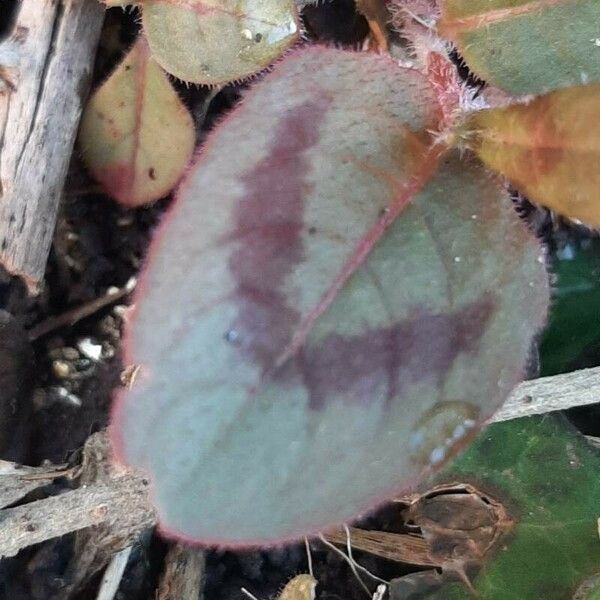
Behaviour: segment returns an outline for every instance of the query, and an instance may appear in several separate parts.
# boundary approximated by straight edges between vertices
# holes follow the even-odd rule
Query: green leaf
[[[546,376],[568,372],[575,369],[594,365],[585,362],[585,354],[600,353],[600,322],[598,318],[598,308],[600,304],[600,242],[596,239],[590,239],[585,247],[570,242],[557,256],[553,263],[552,269],[556,274],[556,281],[553,287],[553,298],[548,326],[544,330],[540,345],[541,375]]]
[[[443,461],[474,435],[477,425],[490,416],[520,378],[532,336],[544,320],[549,289],[538,242],[520,222],[504,192],[477,164],[446,157],[434,178],[441,151],[431,135],[442,115],[426,77],[386,57],[327,49],[309,49],[290,56],[248,94],[239,108],[209,137],[202,155],[182,186],[175,208],[153,245],[136,304],[136,315],[127,333],[126,361],[142,365],[135,386],[117,401],[112,435],[122,459],[149,470],[164,529],[172,535],[227,544],[275,543],[344,522],[410,484]]]
[[[450,39],[456,44],[471,70],[479,77],[515,95],[538,94],[560,88],[600,81],[600,8],[597,0],[445,0],[442,6],[442,16],[438,28],[441,35]]]
[[[600,571],[600,540],[598,534],[598,518],[600,514],[600,454],[561,416],[544,415],[492,425],[482,433],[475,443],[436,478],[438,486],[465,482],[502,507],[511,522],[509,529],[481,558],[483,565],[479,572],[467,569],[465,575],[474,590],[469,590],[466,584],[455,581],[447,584],[437,591],[419,597],[428,599],[453,600],[477,598],[481,600],[565,600],[591,597],[582,590],[597,588]],[[438,494],[436,512],[429,510],[429,514],[445,515],[444,509],[439,505],[444,496]],[[469,513],[461,515],[454,513],[452,517],[454,523],[461,522]],[[475,520],[471,519],[471,536],[478,532]]]
[[[108,194],[126,206],[134,207],[149,203],[167,195],[182,175],[192,156],[195,140],[195,131],[192,117],[171,85],[165,73],[151,58],[146,41],[141,37],[107,80],[90,98],[83,113],[78,140],[83,160],[91,174],[102,184]]]
[[[143,0],[142,24],[154,57],[168,72],[185,81],[203,84],[216,85],[242,79],[262,70],[274,61],[298,39],[299,29],[297,11],[294,0],[197,0]]]

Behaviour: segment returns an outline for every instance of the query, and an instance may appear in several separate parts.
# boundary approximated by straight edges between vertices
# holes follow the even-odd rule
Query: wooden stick
[[[393,561],[417,565],[433,567],[440,566],[439,562],[432,559],[429,554],[430,544],[422,537],[410,534],[403,534],[378,531],[370,531],[357,528],[350,528],[352,547],[357,550],[363,551]],[[323,537],[328,541],[336,545],[345,546],[348,541],[344,531],[328,531]]]
[[[154,526],[156,519],[156,514],[148,498],[148,483],[143,474],[116,465],[112,459],[106,433],[97,433],[89,437],[84,447],[82,464],[77,478],[79,487],[47,498],[0,510],[0,558],[14,556],[23,548],[73,532],[78,532],[75,542],[76,553],[75,564],[68,567],[68,586],[76,585],[107,564],[116,551],[120,551],[135,542],[141,533]],[[4,469],[7,478],[16,471],[20,477],[23,490],[28,490],[28,486],[43,480],[37,479],[33,481],[25,478],[38,474],[41,468],[19,467],[4,462]],[[65,468],[59,468],[57,476],[65,476]],[[46,468],[50,479],[53,473],[50,468]],[[81,531],[90,527],[85,534]],[[15,497],[24,497],[15,493]],[[93,541],[90,545],[90,535]]]
[[[43,276],[53,234],[57,212],[81,113],[88,92],[96,49],[103,20],[104,9],[97,0],[22,0],[14,26],[9,36],[0,43],[0,261],[9,272],[21,276],[31,291],[35,291]]]
[[[90,316],[123,298],[132,292],[135,288],[137,282],[135,278],[131,278],[123,288],[116,288],[97,298],[82,305],[67,311],[56,316],[52,316],[42,322],[37,324],[29,330],[29,340],[33,341],[54,331],[63,327],[70,327],[81,320]]]
[[[490,422],[504,421],[532,415],[542,414],[574,407],[600,403],[600,367],[571,372],[567,374],[541,378],[523,382],[515,388],[505,403],[493,417]]]
[[[103,525],[110,522],[116,531],[131,531],[133,539],[143,530],[154,525],[155,519],[146,496],[145,490],[139,478],[124,478],[113,481],[112,485],[98,485],[78,489],[12,508],[2,510],[2,522],[0,528],[0,558],[15,556],[22,548],[89,527]]]
[[[102,527],[105,532],[103,538],[113,550],[130,546],[140,533],[156,523],[156,515],[147,498],[148,490],[143,474],[130,471],[121,472],[99,451],[87,453],[101,456],[97,471],[107,470],[105,475],[84,480],[84,486],[58,495],[0,511],[0,557],[13,556],[22,549],[39,542],[92,526]],[[600,402],[600,367],[528,381],[516,387],[504,407],[496,415],[492,421],[501,421]],[[396,534],[388,534],[375,540],[370,539],[371,532],[356,533],[353,529],[352,540],[355,548],[372,551],[376,545],[379,555],[400,558],[399,553],[406,551],[408,555],[401,560],[427,565],[419,541],[403,536],[400,545]],[[7,490],[7,494],[14,494],[14,499],[22,498],[33,483],[25,477],[33,475],[28,469],[4,463],[5,477],[19,470],[19,482],[10,484],[21,488]],[[108,447],[105,434],[96,434],[89,438],[86,447],[94,449],[94,437],[102,442],[101,447]],[[343,543],[345,538],[330,532],[326,538],[337,543]],[[52,478],[52,470],[47,470]]]
[[[49,467],[32,467],[20,465],[11,462],[0,460],[0,509],[15,503],[37,488],[42,487],[57,478],[70,475],[73,471],[65,465],[60,465]]]
[[[104,573],[102,579],[96,600],[114,600],[116,595],[130,555],[132,550],[132,546],[128,546],[114,555]]]
[[[155,596],[156,600],[199,600],[202,596],[204,584],[205,562],[205,553],[199,549],[178,544],[174,544],[169,550],[165,559],[165,568],[159,583],[158,589]]]

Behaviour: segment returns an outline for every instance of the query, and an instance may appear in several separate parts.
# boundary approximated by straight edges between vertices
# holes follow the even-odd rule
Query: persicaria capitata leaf
[[[479,77],[503,89],[513,95],[539,94],[561,88],[600,81],[600,49],[598,45],[600,25],[600,8],[598,0],[442,0],[442,16],[437,28],[440,35],[454,41],[470,69]]]
[[[142,18],[144,30],[155,58],[168,72],[185,81],[213,85],[217,85],[244,78],[262,70],[275,60],[298,39],[299,25],[295,0],[188,0],[144,0]]]
[[[195,140],[195,131],[192,117],[172,86],[164,72],[152,58],[145,40],[140,38],[111,75],[90,98],[83,114],[79,134],[79,145],[84,162],[91,173],[103,186],[108,194],[126,206],[135,207],[155,201],[168,194],[181,177],[192,156]]]
[[[289,56],[247,94],[242,104],[209,136],[200,158],[184,181],[172,212],[155,239],[139,288],[135,315],[127,331],[126,361],[141,365],[135,384],[117,398],[111,430],[120,458],[149,472],[164,532],[186,539],[228,545],[272,544],[344,522],[418,480],[469,440],[520,378],[533,335],[544,320],[547,301],[547,280],[538,242],[521,223],[503,189],[475,162],[461,163],[453,154],[443,157],[432,136],[443,116],[427,78],[382,56],[314,47]]]
[[[591,226],[600,226],[600,103],[600,83],[561,90],[539,97],[528,103],[472,113],[466,121],[468,144],[489,167],[505,175],[518,190],[533,200],[569,217],[580,220]]]

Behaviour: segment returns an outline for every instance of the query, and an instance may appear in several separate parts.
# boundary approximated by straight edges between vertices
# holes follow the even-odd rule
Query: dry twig
[[[0,261],[10,273],[21,275],[31,289],[35,290],[43,275],[52,239],[58,207],[82,108],[87,96],[96,48],[103,20],[103,8],[100,3],[86,0],[23,0],[17,4],[18,15],[9,36],[0,42]]]
[[[108,563],[113,555],[134,543],[141,533],[156,524],[156,515],[148,499],[147,482],[140,473],[115,467],[111,462],[106,433],[92,435],[84,447],[84,459],[78,481],[80,487],[48,498],[0,510],[0,557],[13,556],[22,549],[37,543],[76,531],[76,561],[71,565],[69,579],[73,587],[79,587]],[[505,405],[495,417],[495,421],[506,420],[600,401],[600,367],[526,382],[516,388]],[[21,500],[30,492],[55,478],[73,474],[62,466],[51,468],[33,468],[0,462],[0,504],[7,506]],[[427,560],[421,542],[412,536],[388,533],[374,541],[370,537],[372,532],[352,530],[352,543],[354,548],[370,551],[385,557],[423,565],[431,565],[431,559]],[[200,573],[200,556],[182,558],[186,567]],[[346,534],[327,533],[328,542],[346,544]]]

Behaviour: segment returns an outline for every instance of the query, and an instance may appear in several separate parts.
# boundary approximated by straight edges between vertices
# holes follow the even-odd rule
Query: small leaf
[[[506,176],[518,190],[533,200],[569,217],[580,220],[589,225],[600,226],[600,126],[600,84],[557,91],[538,98],[527,104],[519,104],[505,108],[484,110],[471,114],[466,123],[470,145],[486,165]]]
[[[278,598],[278,600],[315,600],[315,589],[317,585],[317,582],[313,576],[308,574],[301,574],[290,580],[281,593]]]
[[[126,206],[135,207],[154,201],[166,195],[175,185],[183,173],[192,156],[195,138],[194,124],[190,114],[177,95],[164,72],[151,58],[145,41],[140,39],[108,79],[90,98],[83,114],[79,135],[79,143],[84,161],[91,173],[104,187],[108,194]]]
[[[168,72],[185,81],[213,85],[221,84],[241,79],[262,70],[275,60],[298,39],[299,25],[294,0],[246,0],[242,2],[234,0],[144,0],[142,22],[154,57]]]
[[[441,158],[430,133],[443,117],[426,77],[383,56],[312,48],[290,56],[248,94],[243,102],[209,138],[199,161],[189,174],[168,223],[154,242],[128,337],[126,362],[142,365],[135,385],[117,400],[112,437],[124,460],[149,470],[164,530],[173,535],[231,545],[269,543],[322,530],[345,521],[411,483],[466,442],[519,381],[532,336],[543,321],[547,303],[547,282],[538,244],[520,222],[503,190],[476,165],[448,158],[438,176],[430,179]]]
[[[539,94],[560,88],[600,81],[600,12],[597,0],[445,0],[442,6],[442,17],[438,26],[440,34],[456,43],[471,70],[478,76],[514,95]]]
[[[591,597],[585,593],[597,588],[600,574],[600,542],[597,529],[600,501],[600,454],[560,416],[545,415],[491,425],[470,448],[437,477],[435,491],[444,485],[464,481],[488,497],[488,509],[494,505],[508,513],[510,528],[496,537],[493,544],[486,548],[476,543],[469,544],[469,535],[495,532],[481,516],[481,510],[474,514],[469,503],[465,503],[462,513],[455,502],[444,508],[444,494],[435,495],[436,507],[420,508],[421,515],[425,511],[428,516],[414,521],[423,525],[425,534],[440,542],[437,546],[440,550],[458,547],[483,550],[479,555],[472,554],[473,559],[463,574],[463,581],[437,582],[441,590],[417,596],[433,600],[469,600],[474,597],[484,600],[504,600],[509,597],[524,600],[562,600]],[[465,538],[453,539],[440,537],[439,522],[449,518],[464,529],[454,534],[464,534]],[[459,553],[455,553],[455,571],[459,570]],[[446,537],[452,532],[445,528]],[[468,494],[462,498],[474,497]]]

